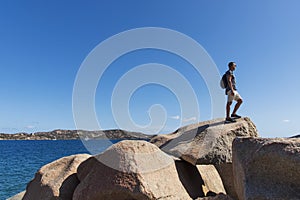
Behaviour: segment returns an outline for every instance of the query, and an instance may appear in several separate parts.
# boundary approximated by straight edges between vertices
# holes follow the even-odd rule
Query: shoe
[[[236,114],[232,114],[231,117],[236,118],[240,118],[242,117]]]
[[[236,122],[236,120],[232,118],[229,117],[228,119],[227,117],[225,121],[228,122]]]

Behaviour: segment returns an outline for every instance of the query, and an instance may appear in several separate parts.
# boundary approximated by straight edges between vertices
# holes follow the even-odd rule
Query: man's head
[[[234,62],[230,62],[229,61],[228,66],[231,71],[234,71],[236,67],[236,63]]]

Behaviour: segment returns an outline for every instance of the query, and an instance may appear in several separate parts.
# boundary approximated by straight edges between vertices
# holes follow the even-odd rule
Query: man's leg
[[[226,120],[229,119],[230,119],[230,107],[232,104],[232,102],[234,98],[234,96],[233,96],[231,91],[228,91],[227,94],[227,98],[226,113]]]
[[[238,99],[233,111],[232,115],[236,115],[236,113],[240,106],[243,102],[243,100],[242,99]]]
[[[226,109],[226,119],[230,118],[230,107],[232,103],[233,102],[227,102]]]

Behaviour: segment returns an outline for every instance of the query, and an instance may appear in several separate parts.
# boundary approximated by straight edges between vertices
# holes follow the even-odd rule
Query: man
[[[226,121],[229,122],[234,122],[236,121],[235,118],[240,118],[242,117],[236,114],[236,113],[243,101],[242,98],[237,91],[236,86],[235,76],[234,76],[233,72],[236,68],[236,63],[234,62],[229,62],[228,66],[229,68],[230,69],[226,72],[227,84],[228,82],[226,89],[227,100],[226,111]],[[230,106],[232,105],[232,101],[234,100],[237,101],[237,102],[231,115],[230,117]]]

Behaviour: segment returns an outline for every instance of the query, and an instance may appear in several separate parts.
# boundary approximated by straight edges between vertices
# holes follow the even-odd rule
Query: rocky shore
[[[10,200],[51,200],[55,199],[64,200],[99,200],[103,199],[126,200],[150,200],[154,199],[167,200],[189,200],[193,199],[202,200],[277,200],[285,199],[292,200],[300,199],[300,138],[278,138],[272,139],[260,138],[253,122],[248,118],[241,118],[235,123],[226,124],[223,119],[216,119],[183,127],[172,133],[153,137],[150,142],[139,140],[124,140],[111,146],[103,153],[96,155],[80,154],[63,157],[44,166],[35,174],[33,180],[29,182],[25,191],[11,198]]]
[[[141,133],[125,131],[123,130],[116,129],[114,130],[95,131],[77,130],[55,130],[48,132],[25,133],[21,133],[11,134],[0,133],[0,140],[70,140],[87,139],[85,140],[92,139],[143,139],[147,140],[151,139],[152,136]]]

